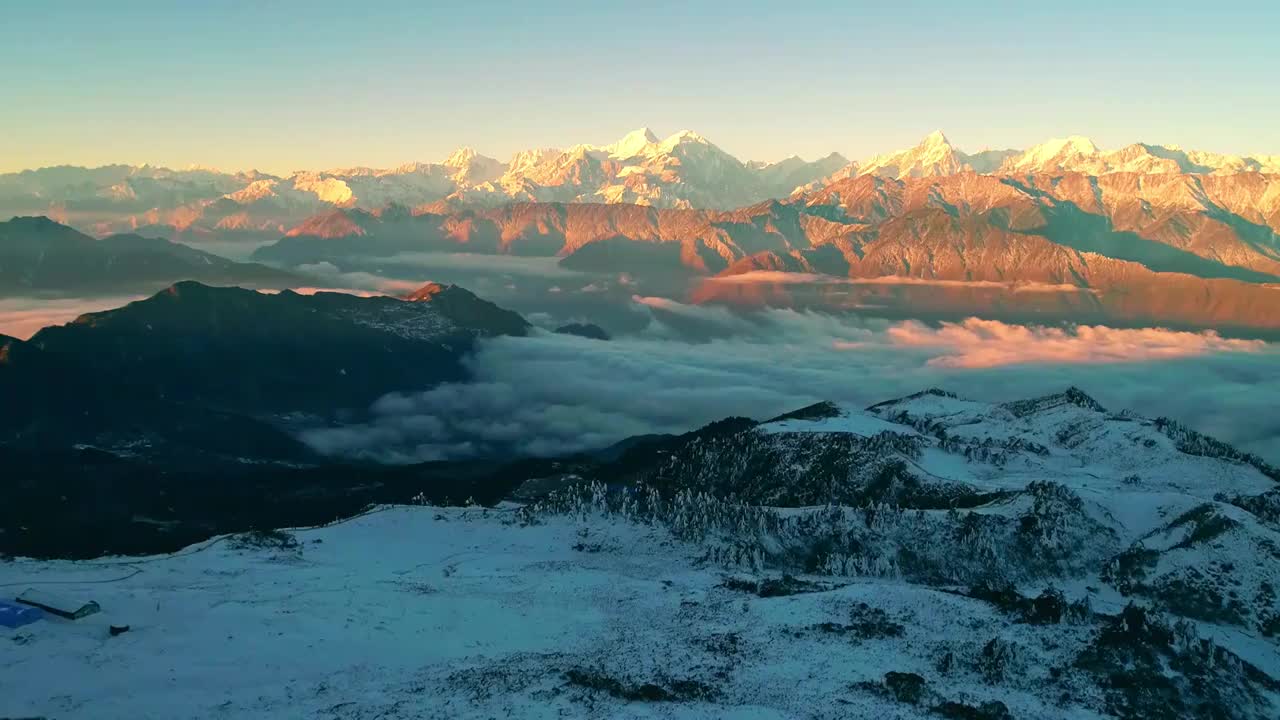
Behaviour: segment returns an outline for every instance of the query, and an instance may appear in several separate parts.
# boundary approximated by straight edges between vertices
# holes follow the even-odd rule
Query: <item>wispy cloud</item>
[[[344,272],[330,262],[323,262],[297,267],[298,271],[330,283],[329,289],[351,291],[365,291],[371,294],[385,294],[398,295],[408,293],[426,284],[427,280],[419,282],[407,280],[393,279],[366,272]],[[304,288],[294,288],[299,292],[303,292]]]
[[[887,337],[891,345],[931,349],[941,354],[928,360],[930,366],[958,368],[982,368],[1033,363],[1043,364],[1128,363],[1191,357],[1221,352],[1260,352],[1268,346],[1264,341],[1221,338],[1216,332],[1180,332],[1157,328],[1121,329],[1099,326],[1081,326],[1069,329],[1018,325],[974,318],[959,323],[945,323],[935,328],[912,320],[888,328]]]

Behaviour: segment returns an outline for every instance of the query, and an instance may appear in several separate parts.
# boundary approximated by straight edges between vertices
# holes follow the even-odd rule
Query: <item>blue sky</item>
[[[519,148],[608,142],[643,124],[662,134],[690,127],[743,159],[777,159],[794,153],[813,158],[834,150],[856,157],[909,145],[938,128],[961,148],[1024,146],[1055,136],[1086,134],[1106,148],[1143,140],[1225,152],[1280,154],[1280,2],[909,2],[528,2],[186,2],[45,0],[6,3],[0,28],[0,171],[55,164],[153,163],[180,167],[191,163],[272,171],[360,164],[381,166],[441,158],[462,144],[503,159]]]

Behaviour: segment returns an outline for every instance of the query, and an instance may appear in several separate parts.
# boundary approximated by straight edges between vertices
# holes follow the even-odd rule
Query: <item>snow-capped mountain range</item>
[[[1231,174],[1245,172],[1280,173],[1280,155],[1246,157],[1183,149],[1179,147],[1136,143],[1114,150],[1102,150],[1090,139],[1080,136],[1052,139],[1024,150],[996,149],[969,154],[953,146],[941,131],[934,131],[914,147],[873,157],[861,162],[853,162],[804,189],[812,190],[844,178],[868,175],[892,178],[947,176],[965,172],[1004,175],[1055,175],[1065,173],[1080,173],[1095,176],[1117,173],[1154,174]]]
[[[1111,173],[1099,176],[1065,172],[1047,175],[960,174],[901,178],[861,175],[838,180],[820,189],[729,211],[663,209],[624,204],[522,203],[493,208],[337,209],[311,217],[253,255],[255,260],[287,268],[329,263],[348,271],[373,271],[399,254],[432,251],[558,257],[561,266],[581,272],[628,275],[640,282],[687,278],[689,301],[834,309],[882,306],[915,313],[990,314],[1005,310],[1046,321],[1171,323],[1201,327],[1280,328],[1275,306],[1280,278],[1280,174]]]
[[[246,232],[281,233],[307,216],[331,207],[377,208],[393,203],[414,207],[494,206],[512,202],[549,202],[635,204],[666,208],[730,209],[818,188],[848,177],[867,175],[890,178],[933,177],[969,172],[1015,175],[1140,173],[1234,174],[1280,172],[1280,155],[1241,157],[1142,143],[1107,152],[1081,136],[1052,140],[1025,150],[987,150],[970,154],[955,148],[941,131],[932,133],[914,147],[852,163],[836,152],[813,162],[794,157],[771,163],[741,161],[695,132],[685,130],[663,138],[642,127],[609,144],[523,150],[505,162],[462,147],[440,162],[413,162],[392,168],[336,168],[274,176],[254,171],[227,173],[201,168],[177,170],[147,166],[57,167],[0,175],[0,215],[44,214],[100,234],[157,226],[179,233]]]
[[[193,244],[248,240],[276,243],[259,249],[254,259],[294,270],[327,262],[345,271],[381,273],[382,258],[427,251],[556,256],[570,270],[666,279],[712,278],[715,282],[678,290],[694,302],[835,308],[888,305],[891,311],[985,314],[996,308],[1049,320],[1159,323],[1274,331],[1280,322],[1273,310],[1280,274],[1280,162],[1276,156],[1236,157],[1140,143],[1109,152],[1080,137],[1050,141],[1023,151],[962,152],[938,131],[914,148],[851,164],[837,154],[812,162],[794,158],[771,164],[741,162],[698,134],[686,131],[662,138],[643,128],[607,145],[521,151],[506,164],[463,148],[439,163],[413,163],[392,169],[344,168],[281,177],[115,166],[88,170],[62,167],[0,176],[0,214],[11,208],[106,234],[116,229]],[[826,282],[797,296],[795,279],[807,275],[855,283]],[[782,273],[793,276],[773,285],[761,282]]]

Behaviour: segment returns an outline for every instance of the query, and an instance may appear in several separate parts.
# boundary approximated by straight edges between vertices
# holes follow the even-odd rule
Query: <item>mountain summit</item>
[[[873,157],[859,164],[843,175],[873,175],[892,178],[945,176],[965,172],[989,172],[999,161],[991,156],[993,151],[986,151],[974,156],[970,156],[956,149],[940,129],[928,135],[912,148]],[[1013,151],[994,151],[1000,155],[999,160],[1013,153]]]
[[[648,127],[643,127],[629,133],[615,143],[606,147],[612,157],[625,160],[640,154],[651,145],[658,142],[658,138]]]
[[[431,282],[404,296],[405,300],[416,303],[430,303],[432,308],[442,313],[453,322],[482,336],[512,335],[517,336],[526,334],[531,326],[518,313],[504,309],[494,303],[484,300],[468,290],[453,284],[445,285]]]
[[[935,146],[950,146],[951,144],[941,129],[934,131],[925,137],[921,143],[922,146],[932,147]]]

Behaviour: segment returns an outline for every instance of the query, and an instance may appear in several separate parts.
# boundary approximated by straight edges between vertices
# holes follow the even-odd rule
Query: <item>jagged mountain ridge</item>
[[[929,508],[968,507],[1048,477],[1067,484],[1084,482],[1101,491],[1179,492],[1208,502],[1220,494],[1267,492],[1280,483],[1280,469],[1164,418],[1147,419],[1129,412],[1112,413],[1080,390],[1074,389],[1030,400],[996,404],[969,401],[943,390],[930,390],[862,409],[838,403],[822,403],[763,422],[734,417],[678,438],[666,439],[627,452],[617,468],[607,467],[600,477],[628,477],[665,489],[687,489],[737,497],[752,504],[798,506],[834,503],[859,506],[872,503]],[[1152,528],[1140,524],[1127,532],[1135,538]]]
[[[1280,155],[1241,156],[1183,149],[1175,145],[1166,146],[1143,143],[1134,143],[1112,151],[1100,149],[1092,140],[1078,135],[1048,140],[1025,150],[989,149],[970,154],[956,148],[941,131],[934,131],[913,147],[876,156],[861,162],[853,162],[806,186],[798,188],[797,192],[813,191],[843,179],[863,175],[874,175],[893,179],[943,176],[964,173],[1007,175],[1056,175],[1075,173],[1098,176],[1116,173],[1159,174],[1195,174],[1280,173]]]
[[[489,207],[515,201],[633,203],[668,208],[728,209],[818,188],[845,178],[866,174],[893,178],[939,176],[967,172],[1025,175],[1081,172],[1096,175],[1118,172],[1197,174],[1280,173],[1280,156],[1237,156],[1140,143],[1105,152],[1083,137],[1052,140],[1024,151],[986,150],[970,154],[955,148],[940,131],[930,134],[917,146],[851,163],[837,153],[811,162],[792,157],[773,163],[743,162],[696,133],[685,130],[662,139],[643,127],[610,144],[524,150],[504,162],[463,147],[439,163],[410,162],[393,168],[358,167],[300,171],[282,177],[257,172],[227,173],[201,168],[184,170],[116,165],[97,168],[54,167],[0,175],[0,214],[43,214],[104,234],[157,226],[169,229],[167,236],[236,235],[283,232],[309,215],[334,207],[378,208],[387,204]]]
[[[984,151],[975,155],[969,155],[956,149],[941,131],[935,131],[927,136],[915,147],[873,157],[845,171],[846,176],[867,175],[895,178],[949,175],[965,172],[991,173],[1001,166],[1001,161],[1015,154],[1014,150],[994,151]]]
[[[403,252],[442,251],[558,256],[567,268],[648,277],[708,278],[689,295],[696,302],[838,307],[901,303],[903,310],[987,314],[1010,311],[1041,317],[1093,322],[1160,323],[1197,327],[1279,328],[1274,308],[1280,264],[1280,176],[1258,174],[1214,175],[1114,173],[1098,177],[1079,174],[1024,177],[966,174],[900,179],[868,175],[846,178],[817,191],[729,211],[669,210],[631,205],[524,203],[483,210],[340,210],[311,218],[254,258],[286,267],[327,261],[343,267]],[[807,300],[784,277],[771,284],[749,275],[758,270],[845,279],[855,282],[817,284]]]
[[[296,172],[284,178],[255,172],[224,174],[201,169],[181,171],[147,167],[112,166],[92,169],[57,167],[0,175],[0,214],[46,214],[104,234],[159,225],[187,235],[283,232],[309,215],[334,207],[379,208],[391,202],[411,206],[435,203],[493,206],[515,201],[636,203],[664,207],[703,207],[730,208],[788,194],[794,189],[829,173],[848,161],[835,153],[811,163],[792,157],[777,163],[744,163],[696,133],[685,130],[661,139],[644,127],[607,146],[579,144],[569,148],[520,151],[505,163],[462,147],[440,163],[413,162],[389,169],[358,167]]]
[[[1111,412],[1079,389],[1000,404],[970,401],[936,388],[862,409],[828,401],[763,422],[731,417],[682,436],[644,439],[593,466],[575,467],[561,482],[650,487],[665,495],[702,494],[752,506],[865,508],[866,525],[844,531],[843,539],[829,538],[811,527],[807,550],[780,550],[776,539],[768,554],[806,558],[803,569],[823,568],[845,575],[854,566],[941,584],[1065,582],[1072,578],[1109,583],[1121,597],[1135,598],[1196,621],[1229,625],[1274,644],[1280,633],[1274,590],[1280,579],[1280,530],[1273,517],[1280,469],[1166,418],[1145,418],[1129,411]],[[956,545],[937,544],[937,538],[961,532]],[[548,488],[547,477],[532,482]]]

